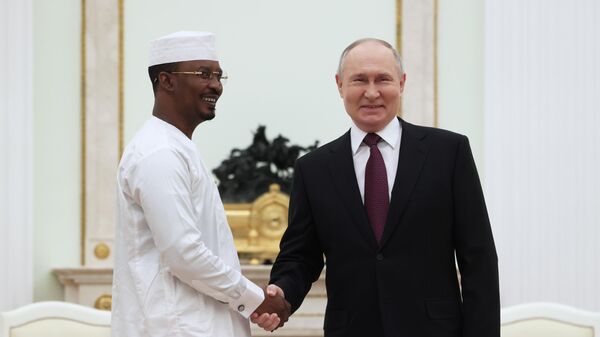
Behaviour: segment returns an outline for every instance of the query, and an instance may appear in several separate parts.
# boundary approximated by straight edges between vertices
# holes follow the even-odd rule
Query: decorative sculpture
[[[265,132],[266,126],[260,125],[254,134],[252,145],[242,150],[235,148],[231,151],[229,158],[224,160],[213,172],[219,181],[219,190],[222,200],[227,203],[235,203],[252,202],[259,196],[268,191],[271,184],[278,184],[282,191],[289,194],[293,173],[293,165],[299,156],[314,149],[319,145],[317,140],[313,145],[306,147],[295,145],[288,146],[289,139],[280,135],[271,141],[266,138]]]

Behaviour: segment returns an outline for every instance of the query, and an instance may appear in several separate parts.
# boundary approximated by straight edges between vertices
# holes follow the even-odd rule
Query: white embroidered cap
[[[209,60],[218,61],[215,45],[215,39],[214,34],[209,32],[189,31],[181,31],[156,39],[150,43],[149,60],[149,66],[168,63],[195,60]]]

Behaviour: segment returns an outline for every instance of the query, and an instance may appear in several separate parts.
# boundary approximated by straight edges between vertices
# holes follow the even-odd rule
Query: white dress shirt
[[[248,317],[264,299],[263,290],[242,275],[232,235],[215,182],[200,157],[195,144],[178,129],[153,116],[135,136],[125,150],[118,169],[118,221],[116,231],[116,251],[113,286],[112,337],[137,337],[210,336],[226,337],[250,336]]]
[[[389,198],[391,199],[391,194],[395,179],[398,163],[402,129],[401,125],[398,118],[394,118],[381,130],[375,133],[383,139],[377,145],[381,153],[385,163],[387,176]],[[357,181],[362,199],[364,204],[364,194],[365,172],[366,164],[370,155],[370,148],[363,141],[367,133],[354,124],[351,128],[350,133],[354,167]]]

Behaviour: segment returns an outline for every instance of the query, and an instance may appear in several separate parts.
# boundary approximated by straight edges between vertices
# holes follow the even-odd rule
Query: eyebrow
[[[348,77],[352,78],[364,77],[368,76],[364,73],[357,73],[356,74],[352,74]]]
[[[372,74],[367,74],[363,72],[359,73],[353,74],[350,74],[349,78],[353,79],[354,78],[363,77],[367,77],[371,75]],[[386,76],[393,77],[393,74],[392,74],[388,72],[381,72],[373,74],[373,76],[377,77]]]

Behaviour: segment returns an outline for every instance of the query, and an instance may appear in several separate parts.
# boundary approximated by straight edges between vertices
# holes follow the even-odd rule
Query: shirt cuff
[[[230,302],[229,305],[232,310],[236,311],[245,318],[248,318],[264,300],[264,291],[259,287],[252,282],[246,279],[246,289],[239,298],[235,300]]]

